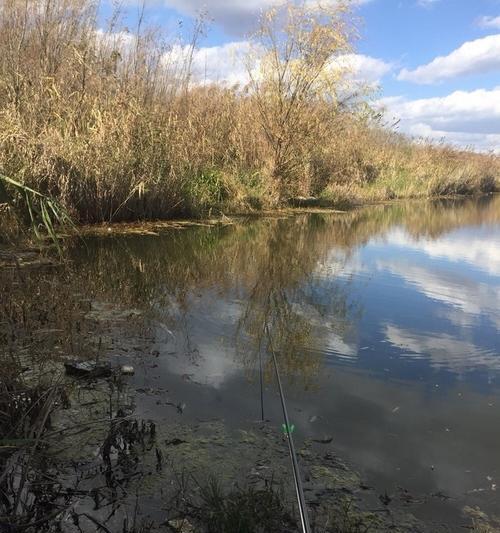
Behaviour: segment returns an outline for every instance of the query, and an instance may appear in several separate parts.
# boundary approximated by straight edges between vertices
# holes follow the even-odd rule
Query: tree
[[[299,5],[292,3],[280,8],[273,8],[262,15],[259,27],[253,38],[254,47],[247,63],[252,97],[256,100],[261,125],[272,152],[272,173],[277,182],[281,196],[300,189],[300,177],[307,162],[306,153],[312,153],[308,149],[321,134],[325,116],[337,112],[340,82],[344,79],[346,70],[339,59],[351,50],[353,27],[349,3],[340,0],[326,5],[305,2]]]

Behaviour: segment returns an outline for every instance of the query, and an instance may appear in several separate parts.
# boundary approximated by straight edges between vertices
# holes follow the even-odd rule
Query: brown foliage
[[[245,88],[201,83],[193,79],[192,58],[203,29],[203,20],[195,26],[191,43],[181,46],[176,39],[165,40],[158,32],[144,26],[141,15],[134,33],[119,28],[117,13],[106,31],[99,29],[95,4],[89,0],[5,0],[0,6],[0,173],[57,199],[81,222],[167,218],[179,215],[196,215],[272,204],[296,195],[316,195],[337,203],[407,196],[460,193],[497,188],[500,164],[497,157],[457,151],[445,146],[419,145],[377,126],[354,86],[349,88],[344,70],[332,67],[332,62],[350,49],[353,34],[350,14],[341,6],[327,12],[289,6],[285,12],[264,14],[260,31],[253,37],[259,68],[250,67],[250,84]]]

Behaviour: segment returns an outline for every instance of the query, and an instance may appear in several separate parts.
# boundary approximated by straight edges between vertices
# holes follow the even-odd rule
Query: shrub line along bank
[[[141,19],[134,34],[119,25],[119,13],[105,31],[99,27],[95,2],[66,0],[8,1],[0,7],[0,173],[12,181],[0,180],[0,225],[44,224],[50,233],[67,211],[77,223],[166,219],[274,208],[288,204],[289,198],[317,198],[321,205],[343,206],[390,199],[490,192],[500,187],[500,157],[456,149],[443,144],[417,143],[385,127],[379,114],[370,107],[368,91],[354,82],[341,61],[352,50],[355,33],[352,15],[342,1],[328,7],[290,5],[264,13],[259,27],[249,39],[249,52],[238,60],[247,67],[247,80],[236,86],[210,83],[199,74],[196,54],[205,23],[199,20],[187,45],[174,38],[167,42],[158,32],[145,26]]]

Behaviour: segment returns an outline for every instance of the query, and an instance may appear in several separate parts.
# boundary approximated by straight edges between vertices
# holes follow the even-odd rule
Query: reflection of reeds
[[[441,199],[428,202],[409,201],[386,205],[380,205],[347,213],[336,225],[336,244],[348,250],[365,243],[372,238],[386,234],[393,227],[400,224],[411,236],[436,238],[445,233],[463,226],[480,226],[484,224],[497,224],[500,220],[500,195],[495,195],[472,199]]]
[[[341,270],[342,262],[354,250],[376,236],[382,236],[395,226],[403,226],[411,235],[436,237],[465,223],[471,225],[498,221],[500,196],[489,196],[479,201],[412,202],[375,206],[343,214],[302,216],[285,219],[266,219],[223,227],[196,227],[180,231],[170,230],[157,236],[153,235],[88,239],[84,247],[76,240],[68,249],[69,264],[52,272],[24,272],[25,283],[19,283],[16,268],[0,272],[2,317],[0,321],[0,339],[5,353],[27,354],[27,345],[40,366],[48,366],[54,357],[88,355],[94,351],[87,341],[88,329],[97,325],[83,318],[93,299],[131,309],[151,312],[170,329],[178,327],[186,333],[187,322],[181,318],[190,312],[193,292],[214,288],[242,303],[237,338],[238,357],[250,368],[257,368],[259,355],[265,347],[262,337],[264,324],[269,323],[275,334],[274,340],[284,374],[297,377],[308,385],[321,366],[320,350],[316,349],[323,341],[317,322],[323,317],[328,320],[328,329],[343,338],[349,335],[348,326],[357,310],[356,303],[349,300],[349,287],[335,282],[335,269]],[[314,296],[314,273],[327,267],[330,283],[327,300],[319,302]],[[270,362],[264,357],[263,369],[266,380],[272,377]],[[333,266],[327,261],[333,252],[337,262]],[[78,270],[72,269],[71,264],[78,264]]]
[[[314,383],[313,377],[321,367],[320,346],[323,340],[314,318],[308,314],[310,309],[318,317],[327,317],[329,329],[342,338],[349,335],[349,324],[358,311],[356,303],[350,301],[349,287],[335,284],[335,268],[341,271],[342,262],[350,253],[370,239],[387,233],[395,226],[403,226],[411,235],[436,237],[465,223],[471,225],[498,221],[500,196],[489,196],[480,201],[476,200],[402,203],[375,206],[343,214],[302,216],[285,219],[267,219],[224,227],[194,228],[181,231],[171,230],[158,236],[121,236],[112,240],[98,238],[88,240],[86,248],[79,246],[69,254],[79,265],[78,284],[85,286],[88,293],[129,308],[153,309],[170,328],[179,327],[179,314],[188,313],[192,304],[191,295],[197,291],[214,288],[242,302],[236,343],[238,356],[248,368],[258,370],[259,356],[265,348],[263,332],[267,321],[275,332],[273,340],[280,355],[280,364],[285,375],[299,379],[309,387]],[[328,268],[331,281],[327,299],[319,304],[307,287],[314,283],[314,272],[323,265]],[[269,359],[263,358],[263,368],[266,381],[273,377]],[[333,268],[326,259],[333,253],[339,261]]]
[[[329,221],[333,222],[332,216],[294,217],[286,220],[269,219],[221,228],[194,228],[180,232],[174,231],[155,237],[120,237],[113,241],[102,239],[89,240],[86,247],[74,251],[73,259],[81,264],[80,272],[88,291],[127,307],[136,307],[162,314],[162,321],[167,323],[180,313],[188,313],[192,304],[191,298],[192,292],[216,287],[226,293],[238,294],[237,298],[243,302],[241,319],[237,333],[238,352],[245,364],[252,369],[257,360],[259,337],[267,318],[276,332],[275,343],[281,354],[281,364],[286,374],[308,382],[320,366],[320,355],[311,352],[306,358],[301,350],[304,346],[313,347],[318,339],[311,335],[312,330],[308,316],[300,313],[296,304],[303,296],[303,284],[321,261],[325,259],[336,238]],[[327,304],[337,328],[345,324],[349,310],[344,301],[345,293],[332,290]],[[267,358],[263,363],[266,380],[270,377],[272,369]]]

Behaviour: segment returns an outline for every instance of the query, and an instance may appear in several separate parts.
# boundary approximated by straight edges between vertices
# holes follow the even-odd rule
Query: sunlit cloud
[[[437,57],[429,63],[418,67],[412,70],[402,69],[397,77],[398,80],[409,81],[420,84],[432,84],[456,77],[465,75],[478,74],[500,70],[500,34],[487,36],[473,41],[466,42],[448,55]]]
[[[237,85],[244,86],[250,82],[250,77],[247,66],[252,65],[252,75],[254,79],[258,78],[259,58],[265,53],[254,44],[246,40],[229,42],[222,45],[209,47],[201,47],[192,51],[189,46],[179,46],[171,51],[168,57],[187,58],[192,52],[192,78],[195,83],[210,84],[215,83],[226,86],[232,86]],[[391,70],[392,65],[379,59],[359,54],[344,54],[333,59],[330,68],[338,68],[343,70],[346,78],[356,85],[378,85],[382,77]]]
[[[332,64],[333,68],[338,67],[345,70],[349,79],[357,85],[379,85],[383,77],[389,73],[393,68],[392,64],[377,58],[360,54],[344,54],[335,59]]]
[[[391,97],[382,99],[378,102],[378,106],[385,111],[385,115],[388,122],[400,121],[400,128],[402,132],[415,136],[438,140],[445,139],[447,142],[461,146],[471,146],[479,150],[500,152],[500,86],[490,90],[484,89],[479,89],[472,91],[456,91],[446,96],[411,100],[403,97]]]

